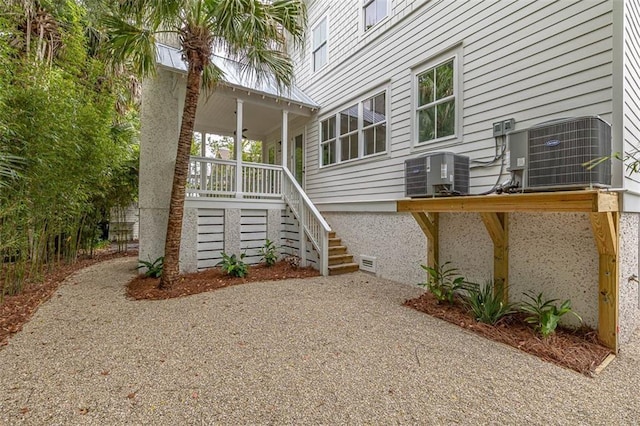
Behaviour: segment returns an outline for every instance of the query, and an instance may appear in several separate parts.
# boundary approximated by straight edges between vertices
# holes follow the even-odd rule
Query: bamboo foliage
[[[0,142],[0,302],[5,295],[20,292],[26,281],[37,281],[49,269],[61,263],[74,262],[83,252],[90,256],[100,235],[98,225],[105,221],[111,206],[129,204],[136,199],[137,188],[137,113],[132,104],[125,102],[116,107],[117,100],[130,98],[125,91],[131,83],[125,76],[113,76],[99,59],[89,54],[86,36],[86,11],[74,0],[43,1],[21,0],[0,4]]]

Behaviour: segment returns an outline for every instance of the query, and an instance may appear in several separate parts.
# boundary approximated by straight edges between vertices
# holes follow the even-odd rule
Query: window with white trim
[[[451,58],[416,75],[417,83],[417,103],[416,107],[417,139],[418,144],[454,136],[456,132],[456,91],[455,58]]]
[[[364,27],[365,31],[370,29],[387,16],[388,7],[387,0],[364,0],[363,12],[364,16]]]
[[[316,25],[312,31],[312,51],[313,71],[316,71],[323,67],[327,62],[328,39],[327,18],[325,17]]]
[[[347,107],[321,121],[320,126],[321,166],[329,165],[386,152],[387,148],[387,118],[386,114],[387,106],[387,94],[385,90]]]

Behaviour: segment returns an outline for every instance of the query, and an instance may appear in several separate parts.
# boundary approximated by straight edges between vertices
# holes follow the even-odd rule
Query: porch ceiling
[[[217,91],[207,96],[202,96],[198,106],[195,124],[195,130],[199,131],[227,136],[233,136],[236,129],[236,116],[237,102],[236,97],[229,96],[223,91]],[[243,101],[243,128],[248,129],[242,133],[249,139],[259,140],[280,128],[282,121],[282,110],[263,104]]]
[[[244,133],[249,139],[261,139],[281,127],[283,110],[287,110],[292,115],[309,116],[318,109],[318,105],[296,86],[282,91],[272,79],[264,78],[259,80],[243,71],[240,64],[217,55],[213,55],[210,60],[224,73],[224,79],[211,94],[201,93],[195,124],[196,131],[232,136],[236,129],[236,119],[237,99],[243,100],[243,128],[247,129]],[[187,67],[182,57],[180,50],[160,43],[157,47],[157,62],[159,66],[179,74],[185,74]]]

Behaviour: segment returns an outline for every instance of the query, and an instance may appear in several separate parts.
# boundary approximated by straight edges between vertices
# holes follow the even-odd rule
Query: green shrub
[[[154,262],[148,261],[139,260],[139,265],[136,269],[147,268],[144,274],[147,277],[157,278],[161,277],[163,270],[163,266],[164,256],[157,258]]]
[[[494,292],[492,282],[488,281],[484,286],[471,287],[467,289],[467,293],[464,299],[472,314],[477,321],[493,325],[500,321],[504,316],[514,312],[513,304],[503,302],[501,297],[502,293],[501,288]]]
[[[449,267],[450,262],[446,262],[442,265],[434,268],[429,266],[421,265],[422,268],[427,271],[427,282],[418,284],[427,288],[430,293],[432,293],[439,303],[446,301],[453,304],[454,295],[457,290],[461,289],[464,283],[464,277],[460,276],[457,269]]]
[[[243,262],[243,260],[246,255],[245,253],[241,254],[239,258],[234,254],[230,256],[223,252],[222,253],[223,260],[218,263],[217,265],[221,266],[222,270],[228,275],[235,277],[245,277],[248,273],[248,265]]]
[[[533,324],[535,328],[543,337],[547,337],[555,332],[559,321],[562,316],[568,313],[575,315],[582,322],[581,316],[572,311],[570,300],[565,300],[561,305],[559,309],[556,305],[557,299],[543,300],[543,293],[539,293],[537,296],[527,293],[523,293],[530,301],[523,302],[520,307],[522,311],[531,314],[524,319],[528,323]]]
[[[278,258],[278,254],[277,249],[274,242],[267,239],[264,245],[260,250],[259,253],[262,257],[267,266],[273,266],[276,262]]]

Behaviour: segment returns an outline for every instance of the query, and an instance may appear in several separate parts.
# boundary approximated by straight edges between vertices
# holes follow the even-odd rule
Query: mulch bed
[[[319,276],[319,272],[311,267],[302,268],[293,266],[286,262],[281,261],[270,267],[263,264],[250,266],[248,275],[243,278],[232,277],[223,273],[219,267],[181,276],[180,281],[171,288],[164,290],[158,290],[159,278],[150,278],[140,275],[134,278],[127,286],[127,296],[137,300],[145,299],[152,300],[160,300],[180,297],[247,283],[261,281],[267,281],[296,278],[303,278]]]
[[[96,253],[93,257],[81,258],[72,264],[60,264],[50,271],[46,273],[44,279],[38,282],[27,282],[23,290],[20,294],[5,297],[3,302],[0,306],[0,347],[6,345],[10,336],[20,331],[25,323],[29,320],[41,304],[48,300],[57,289],[61,282],[75,272],[79,270],[103,261],[121,257],[137,256],[137,250],[130,250],[126,252],[118,253],[108,250]]]
[[[598,343],[596,331],[584,328],[577,330],[558,328],[555,334],[544,339],[535,333],[532,327],[525,322],[523,314],[515,314],[504,318],[495,326],[477,322],[468,312],[461,300],[456,300],[454,304],[438,304],[435,298],[428,291],[421,296],[407,301],[404,305],[459,326],[492,340],[500,342],[534,355],[544,360],[576,371],[588,376],[593,376],[596,369],[612,351]]]

